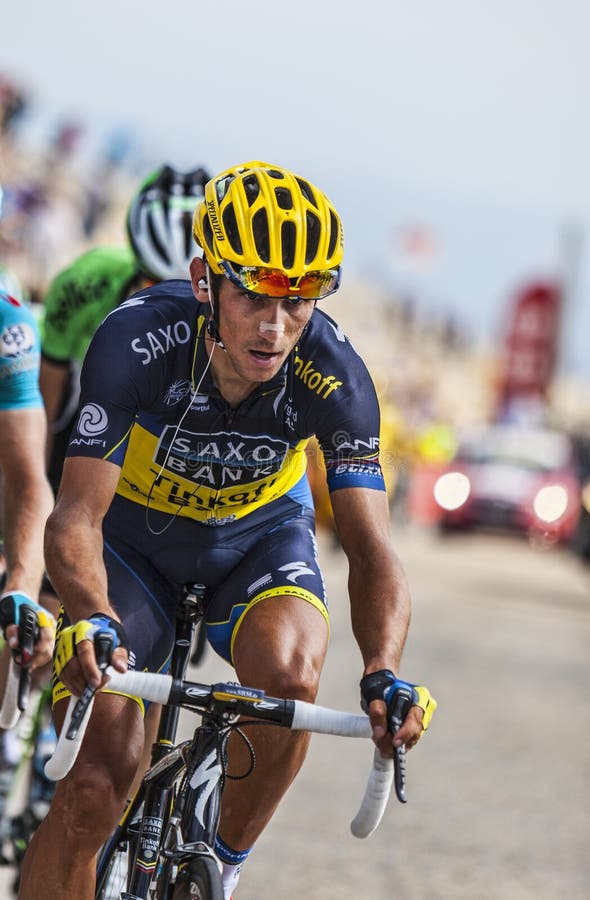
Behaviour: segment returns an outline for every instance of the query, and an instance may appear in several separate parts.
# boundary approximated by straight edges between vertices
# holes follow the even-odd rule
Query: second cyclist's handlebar
[[[17,650],[13,652],[8,669],[4,693],[0,710],[0,728],[7,730],[15,726],[22,712],[27,708],[31,682],[31,665],[33,657],[35,644],[39,634],[39,625],[36,611],[32,606],[24,604],[20,607],[19,626],[19,644]]]
[[[0,709],[0,728],[4,730],[8,730],[12,728],[17,724],[22,710],[19,704],[21,692],[21,683],[22,667],[11,657],[7,673],[7,677],[2,702]]]
[[[353,714],[301,701],[280,699],[267,696],[264,692],[232,683],[203,684],[175,679],[168,675],[145,672],[118,673],[109,666],[107,673],[110,678],[105,689],[139,697],[151,702],[191,708],[196,711],[224,713],[243,716],[296,730],[350,737],[370,738],[372,734],[369,718],[364,714]],[[361,807],[350,825],[353,835],[360,838],[368,837],[377,827],[386,807],[394,778],[394,759],[383,757],[375,747],[373,765]],[[59,780],[65,776],[74,764],[84,735],[94,697],[84,699],[72,697],[54,754],[46,764],[45,771],[50,779]],[[398,748],[395,770],[395,781],[398,798],[405,803],[405,769],[404,748]]]

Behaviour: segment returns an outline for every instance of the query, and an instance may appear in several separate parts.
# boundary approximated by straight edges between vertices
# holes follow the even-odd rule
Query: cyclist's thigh
[[[241,627],[252,610],[266,600],[289,603],[294,598],[315,608],[316,614],[310,618],[319,626],[322,618],[328,623],[327,603],[323,578],[319,566],[312,514],[303,513],[276,525],[251,548],[240,563],[211,597],[206,614],[208,638],[215,651],[229,662],[233,663],[233,647]]]
[[[91,717],[88,723],[86,734],[72,770],[71,778],[89,779],[92,783],[99,783],[105,776],[112,785],[116,794],[126,794],[127,790],[139,763],[143,746],[143,727],[141,711],[137,703],[125,696],[104,693],[96,694]],[[53,710],[56,729],[60,733],[68,704],[67,698],[55,703]]]
[[[104,559],[108,580],[109,597],[124,626],[130,644],[129,669],[156,671],[167,671],[173,643],[176,606],[181,595],[181,588],[162,577],[145,556],[119,541],[114,536],[106,534],[104,544]],[[53,693],[54,703],[69,695],[63,684],[55,679]],[[70,623],[66,613],[62,612],[58,620],[57,635]]]
[[[176,609],[182,593],[181,586],[170,581],[161,575],[145,555],[116,540],[113,536],[105,536],[104,559],[108,578],[109,596],[122,620],[132,651],[130,666],[139,670],[161,671],[167,668],[173,643]]]

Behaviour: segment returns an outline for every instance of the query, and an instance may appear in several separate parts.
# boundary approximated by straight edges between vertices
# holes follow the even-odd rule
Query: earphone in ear
[[[207,279],[203,277],[198,282],[198,287],[202,289],[208,289],[208,284]]]

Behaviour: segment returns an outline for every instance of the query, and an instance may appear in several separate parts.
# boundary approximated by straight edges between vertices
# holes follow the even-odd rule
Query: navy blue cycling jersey
[[[117,494],[151,509],[214,525],[228,524],[286,495],[306,508],[313,506],[306,474],[305,445],[315,434],[323,451],[330,491],[351,485],[385,490],[378,458],[379,410],[375,390],[365,365],[335,322],[317,308],[298,344],[274,379],[263,383],[234,409],[223,399],[207,366],[206,323],[210,306],[196,302],[189,281],[166,281],[135,295],[110,314],[96,332],[84,361],[79,415],[69,443],[68,456],[100,457],[121,466]]]

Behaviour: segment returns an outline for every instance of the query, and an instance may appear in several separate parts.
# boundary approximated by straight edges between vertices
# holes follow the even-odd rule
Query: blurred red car
[[[507,425],[494,425],[474,428],[464,434],[453,461],[432,481],[433,518],[444,528],[490,528],[515,531],[542,538],[550,542],[568,542],[574,533],[579,518],[581,489],[573,445],[567,435],[555,430]]]

